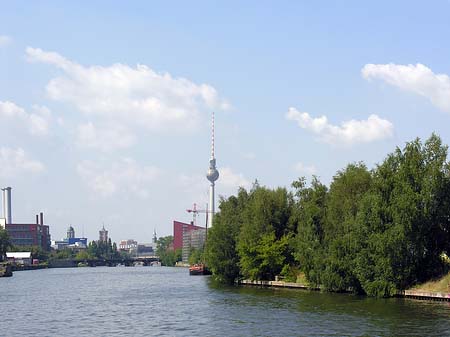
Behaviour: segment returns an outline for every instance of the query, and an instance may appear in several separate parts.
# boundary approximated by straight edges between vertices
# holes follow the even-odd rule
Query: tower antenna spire
[[[212,114],[211,144],[211,158],[209,162],[209,168],[206,176],[210,183],[210,188],[209,195],[210,193],[208,214],[209,216],[208,223],[210,227],[212,226],[214,213],[215,213],[215,182],[219,177],[219,173],[216,167],[216,162],[214,150],[215,135],[214,132],[214,111]]]
[[[215,141],[214,126],[214,112],[212,112],[212,134],[211,132],[212,137],[211,154],[211,158],[215,158],[215,152],[214,154],[215,148]]]

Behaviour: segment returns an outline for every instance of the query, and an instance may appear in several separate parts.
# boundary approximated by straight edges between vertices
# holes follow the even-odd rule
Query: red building
[[[184,223],[177,221],[173,221],[173,234],[174,238],[173,243],[173,248],[174,250],[183,248],[183,236],[185,236],[187,232],[191,232],[189,231],[204,229],[204,227],[196,226],[191,223],[190,224]]]
[[[43,217],[43,213],[40,213],[40,217],[36,215],[36,224],[6,224],[5,227],[11,239],[12,244],[15,246],[38,246],[45,250],[50,250],[50,239],[49,226],[44,224]]]

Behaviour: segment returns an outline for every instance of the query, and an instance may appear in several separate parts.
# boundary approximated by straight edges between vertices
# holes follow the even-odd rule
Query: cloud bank
[[[10,101],[0,101],[0,118],[4,119],[15,120],[20,122],[24,124],[28,130],[30,134],[38,136],[46,136],[49,132],[49,125],[51,116],[51,112],[47,107],[34,105],[33,107],[34,113],[29,113],[23,108]]]
[[[442,111],[450,112],[450,79],[448,75],[444,74],[435,74],[431,69],[424,65],[419,63],[415,65],[411,64],[407,65],[398,65],[390,63],[391,64],[366,64],[361,71],[363,77],[368,80],[374,79],[378,79],[403,90],[417,94],[426,98],[435,106]]]
[[[107,67],[94,65],[86,67],[70,60],[54,52],[48,52],[41,49],[28,47],[26,51],[27,59],[31,62],[45,63],[54,66],[62,71],[61,75],[50,80],[46,87],[47,94],[50,99],[71,104],[87,115],[112,119],[123,124],[143,127],[151,130],[170,127],[176,125],[184,127],[194,126],[198,121],[200,114],[215,109],[227,109],[227,102],[220,98],[215,88],[207,84],[197,84],[185,78],[176,78],[167,73],[158,73],[145,65],[138,65],[134,68],[123,64],[117,63]]]
[[[132,158],[123,158],[105,167],[91,161],[84,161],[77,165],[77,172],[87,186],[94,194],[94,196],[109,197],[117,193],[123,193],[140,197],[145,198],[149,196],[150,185],[160,174],[160,170],[152,166],[147,166],[141,167]]]
[[[41,162],[31,159],[25,151],[21,148],[14,149],[7,147],[0,147],[0,178],[10,178],[18,176],[18,175],[27,173],[35,174],[45,171],[45,166]]]
[[[290,107],[285,117],[289,120],[296,121],[300,127],[318,135],[320,140],[333,145],[352,145],[358,143],[367,143],[381,140],[389,138],[393,136],[394,126],[390,121],[381,118],[374,114],[370,115],[367,120],[351,120],[342,122],[341,125],[337,126],[329,123],[326,116],[314,118],[306,112],[299,112],[296,108]]]

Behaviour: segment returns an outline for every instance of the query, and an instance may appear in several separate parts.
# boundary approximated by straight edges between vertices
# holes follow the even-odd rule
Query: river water
[[[450,303],[401,299],[375,299],[343,294],[333,294],[296,290],[241,287],[226,287],[215,284],[210,277],[188,275],[188,271],[183,268],[145,267],[99,267],[91,268],[53,269],[16,272],[12,278],[0,278],[0,336],[211,336],[450,336]]]

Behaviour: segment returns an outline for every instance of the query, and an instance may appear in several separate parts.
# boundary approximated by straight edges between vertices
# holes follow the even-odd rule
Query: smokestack
[[[40,215],[36,214],[36,224],[39,225],[39,216]]]
[[[43,212],[40,212],[40,224],[43,225],[44,225],[44,221]]]
[[[7,187],[2,189],[3,193],[3,215],[6,221],[6,224],[11,224],[12,222],[11,202],[11,192],[12,188],[11,187]]]

